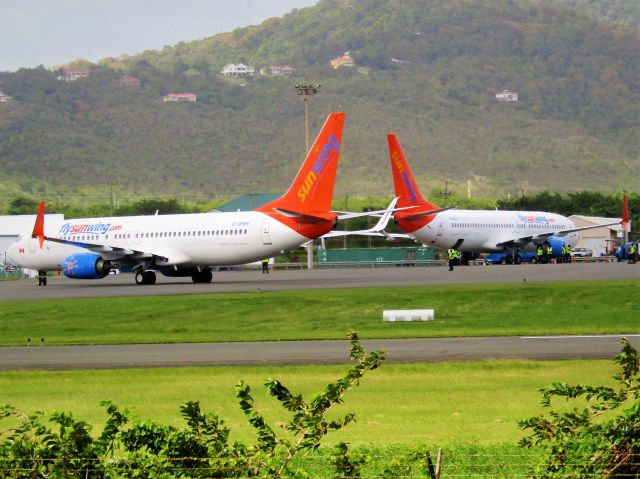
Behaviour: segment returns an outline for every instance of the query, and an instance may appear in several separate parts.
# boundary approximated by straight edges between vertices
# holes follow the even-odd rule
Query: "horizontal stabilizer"
[[[319,215],[315,215],[297,212],[283,209],[279,208],[275,208],[272,210],[288,218],[294,218],[299,223],[304,223],[309,224],[316,223],[325,222],[331,218]]]

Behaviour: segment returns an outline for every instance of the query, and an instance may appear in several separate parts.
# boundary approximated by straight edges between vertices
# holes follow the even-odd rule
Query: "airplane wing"
[[[393,213],[398,211],[402,211],[410,209],[416,208],[416,206],[410,206],[399,208],[395,208],[395,205],[399,199],[397,196],[391,203],[389,207],[384,210],[377,210],[358,213],[352,212],[347,212],[333,211],[338,214],[338,220],[343,220],[355,218],[360,217],[373,216],[382,217],[386,213],[390,212]],[[390,207],[392,203],[394,206]]]
[[[599,225],[594,225],[576,228],[567,229],[558,231],[554,231],[532,235],[514,238],[506,241],[501,242],[496,244],[497,247],[506,246],[520,245],[540,240],[544,240],[552,236],[563,237],[571,233],[593,229],[607,227],[622,224],[621,220],[616,222]]]
[[[324,238],[348,236],[349,235],[374,236],[382,236],[387,237],[387,239],[393,240],[392,235],[384,231],[394,212],[399,210],[395,208],[395,206],[400,198],[396,197],[391,202],[385,210],[380,210],[382,214],[376,225],[371,228],[366,230],[342,231],[332,231],[324,235]],[[378,212],[368,212],[364,215],[370,215]]]
[[[137,263],[141,264],[146,263],[153,259],[157,265],[171,266],[189,262],[190,258],[182,252],[170,248],[162,247],[155,247],[149,250],[142,250],[134,248],[124,248],[119,246],[111,245],[107,243],[89,242],[84,241],[80,242],[44,236],[46,241],[78,247],[86,249],[90,252],[98,253],[104,256],[104,258],[113,261],[125,261],[129,263]]]

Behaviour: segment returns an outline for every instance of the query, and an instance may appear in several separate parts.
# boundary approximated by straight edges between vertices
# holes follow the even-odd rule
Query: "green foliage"
[[[20,423],[17,427],[0,432],[0,472],[4,477],[23,478],[47,477],[56,478],[168,478],[185,477],[194,478],[269,477],[309,477],[308,473],[291,465],[300,453],[317,451],[326,433],[339,430],[354,420],[354,414],[348,414],[340,419],[330,419],[326,416],[333,407],[342,403],[345,393],[358,384],[365,374],[379,367],[386,358],[380,350],[366,354],[355,332],[350,332],[351,358],[355,364],[344,377],[329,385],[307,402],[299,395],[294,395],[277,379],[268,379],[265,384],[269,392],[293,418],[280,427],[284,433],[278,434],[255,408],[249,386],[241,382],[236,389],[240,407],[257,433],[257,442],[251,447],[229,442],[229,430],[217,415],[203,413],[198,402],[187,402],[180,407],[187,426],[183,429],[147,422],[135,422],[129,426],[128,412],[120,409],[109,401],[104,401],[108,416],[102,434],[94,440],[89,427],[85,422],[74,420],[71,414],[55,412],[47,420],[58,428],[57,432],[48,426],[41,413],[27,417],[7,404],[0,409],[0,419],[15,418]],[[410,460],[403,459],[392,465],[385,477],[398,477],[396,471],[411,471]],[[346,444],[337,452],[342,458],[333,460],[336,468],[349,462],[355,467],[363,462],[350,462]]]
[[[5,177],[24,191],[48,195],[107,192],[107,180],[116,177],[128,193],[235,194],[259,187],[263,191],[285,191],[304,154],[304,110],[292,87],[304,77],[324,85],[311,102],[310,131],[316,132],[328,111],[342,109],[348,113],[341,171],[336,190],[340,193],[390,195],[384,134],[392,129],[400,135],[420,181],[449,180],[462,186],[471,179],[475,193],[552,188],[563,192],[584,188],[608,190],[636,187],[629,172],[637,168],[640,91],[637,32],[588,19],[568,7],[564,8],[504,0],[470,1],[326,0],[256,26],[123,59],[108,59],[94,66],[88,78],[68,83],[56,81],[56,73],[39,68],[2,75],[2,86],[15,100],[0,106],[0,153]],[[227,81],[218,74],[225,63],[242,61],[259,66],[290,64],[298,69],[299,79],[258,78]],[[369,73],[329,68],[328,61],[348,50]],[[196,104],[163,104],[161,96],[172,91],[197,93]],[[517,90],[522,101],[514,105],[497,103],[494,94],[505,88]],[[125,73],[141,78],[140,86],[121,85],[118,78]],[[617,0],[624,17],[630,1]]]
[[[522,447],[542,446],[546,454],[545,463],[535,469],[535,476],[542,478],[600,477],[607,478],[639,477],[640,473],[640,378],[640,357],[627,339],[622,338],[623,350],[614,360],[622,369],[614,378],[618,383],[618,389],[601,386],[572,386],[562,383],[554,383],[542,389],[542,406],[548,410],[548,414],[529,418],[519,423],[522,428],[530,431],[530,435],[519,442]],[[555,398],[571,400],[578,405],[567,411],[555,408],[553,402]]]
[[[640,4],[634,0],[609,0],[605,1],[599,0],[536,0],[551,5],[566,7],[570,7],[581,13],[585,13],[595,19],[610,21],[620,25],[636,28],[640,27]]]

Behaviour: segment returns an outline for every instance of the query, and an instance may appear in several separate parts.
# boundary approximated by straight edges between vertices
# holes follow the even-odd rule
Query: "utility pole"
[[[441,195],[444,199],[444,206],[445,208],[448,207],[447,201],[448,203],[448,198],[454,193],[450,191],[448,185],[448,180],[446,180],[445,183],[445,187],[444,192],[440,192],[440,197]]]
[[[114,195],[113,188],[115,184],[116,183],[112,181],[108,184],[110,184],[110,216],[113,217],[114,213]]]
[[[304,103],[305,123],[305,145],[306,143],[305,155],[307,155],[310,149],[309,144],[308,112],[308,99],[312,96],[318,93],[321,86],[320,84],[315,85],[313,84],[297,84],[295,87],[296,92],[302,99]],[[314,265],[313,260],[313,240],[307,244],[307,269],[313,269]]]

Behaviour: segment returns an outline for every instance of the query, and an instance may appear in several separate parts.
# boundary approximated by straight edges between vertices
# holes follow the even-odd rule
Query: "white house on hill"
[[[230,77],[235,77],[254,76],[255,72],[255,68],[252,66],[248,66],[241,63],[237,64],[228,64],[224,66],[221,72],[222,75]]]

